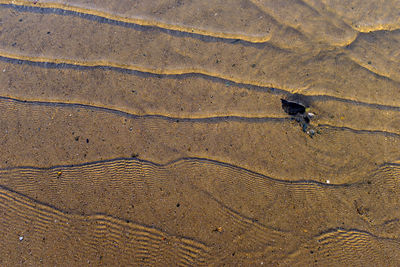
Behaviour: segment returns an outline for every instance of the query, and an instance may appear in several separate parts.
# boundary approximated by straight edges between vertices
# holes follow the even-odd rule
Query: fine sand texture
[[[395,0],[211,0],[207,1],[171,0],[0,0],[0,266],[376,266],[400,266],[400,3]],[[289,115],[283,110],[281,98],[306,106],[310,119],[306,124],[303,117]]]

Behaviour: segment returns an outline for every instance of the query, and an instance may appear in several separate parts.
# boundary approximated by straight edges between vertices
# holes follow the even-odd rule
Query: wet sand
[[[118,265],[164,266],[177,265],[382,266],[400,266],[400,186],[400,86],[398,42],[400,31],[399,8],[394,1],[319,1],[177,1],[86,1],[80,0],[10,1],[0,0],[0,177],[0,266],[43,265],[79,266]],[[282,109],[281,99],[289,99],[296,94],[309,104],[307,111],[315,114],[307,128],[315,130],[313,137]]]

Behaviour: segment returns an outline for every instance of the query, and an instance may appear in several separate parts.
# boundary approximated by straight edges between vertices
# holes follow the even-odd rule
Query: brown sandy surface
[[[12,1],[0,0],[0,266],[116,266],[226,265],[333,266],[400,266],[400,143],[399,6],[396,1],[264,0],[199,1],[171,0],[143,1],[92,1],[74,0]],[[302,131],[302,127],[282,110],[281,98],[291,98],[295,93],[310,105],[308,111],[314,113],[309,129],[315,130],[314,137]]]

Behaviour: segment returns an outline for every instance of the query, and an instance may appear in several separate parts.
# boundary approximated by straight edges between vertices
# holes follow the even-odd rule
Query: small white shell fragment
[[[20,236],[19,239],[21,241],[25,238],[22,236]]]
[[[330,184],[330,180],[326,180],[326,183],[329,184]]]

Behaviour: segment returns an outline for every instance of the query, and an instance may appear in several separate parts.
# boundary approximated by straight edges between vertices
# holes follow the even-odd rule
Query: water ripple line
[[[304,180],[285,180],[271,177],[243,167],[225,162],[208,158],[194,157],[181,157],[165,163],[158,163],[148,160],[137,158],[117,157],[119,158],[106,159],[76,164],[72,164],[56,165],[48,167],[26,166],[16,166],[0,168],[0,171],[23,170],[35,170],[39,171],[54,170],[69,168],[90,166],[121,162],[137,162],[137,163],[150,165],[156,168],[165,168],[172,167],[179,164],[186,163],[197,162],[205,165],[209,164],[231,169],[234,169],[235,171],[244,172],[250,175],[253,175],[272,182],[288,185],[299,185],[304,186],[311,185],[323,188],[332,188],[345,187],[358,186],[366,183],[362,182],[349,183],[335,184],[329,184],[310,179]]]
[[[233,116],[224,116],[202,117],[189,118],[187,117],[172,117],[164,115],[158,114],[149,114],[139,115],[130,113],[115,109],[104,107],[84,104],[78,103],[54,102],[47,101],[27,100],[23,100],[4,96],[0,96],[0,100],[25,104],[42,106],[59,107],[64,107],[81,108],[85,109],[105,112],[114,114],[125,117],[137,119],[139,118],[160,119],[166,120],[172,122],[186,122],[209,123],[215,123],[232,121],[241,122],[261,123],[268,122],[285,122],[291,119],[287,117],[255,117]]]
[[[104,19],[111,23],[126,26],[139,28],[140,27],[154,27],[169,32],[188,34],[191,36],[201,36],[215,38],[221,40],[226,40],[229,42],[236,42],[236,40],[241,40],[250,43],[258,44],[267,42],[271,39],[269,35],[261,36],[253,36],[236,33],[227,33],[215,31],[211,31],[199,28],[190,27],[157,21],[152,21],[139,18],[128,18],[101,11],[85,8],[65,4],[53,3],[42,3],[38,1],[34,1],[14,0],[10,1],[6,0],[0,0],[0,4],[2,7],[15,8],[25,11],[48,13],[54,13],[66,15],[74,15],[98,21]]]
[[[313,93],[307,92],[307,94],[300,93],[301,89],[279,88],[275,85],[271,84],[259,84],[248,81],[244,81],[239,79],[235,79],[221,75],[216,75],[206,71],[193,69],[191,70],[175,70],[169,71],[146,68],[141,68],[136,66],[124,64],[120,64],[104,61],[83,62],[67,59],[53,59],[38,57],[32,57],[21,55],[12,54],[5,52],[0,49],[0,60],[8,63],[19,64],[29,64],[45,68],[74,68],[79,70],[92,69],[106,69],[130,74],[161,78],[165,77],[174,78],[183,78],[193,76],[198,76],[206,79],[210,79],[227,84],[231,84],[243,88],[254,90],[285,96],[289,96],[295,94],[310,98],[311,101],[319,101],[332,100],[354,105],[366,106],[375,109],[400,111],[400,106],[388,105],[384,104],[364,102],[356,100],[356,99],[344,98],[332,95]]]

